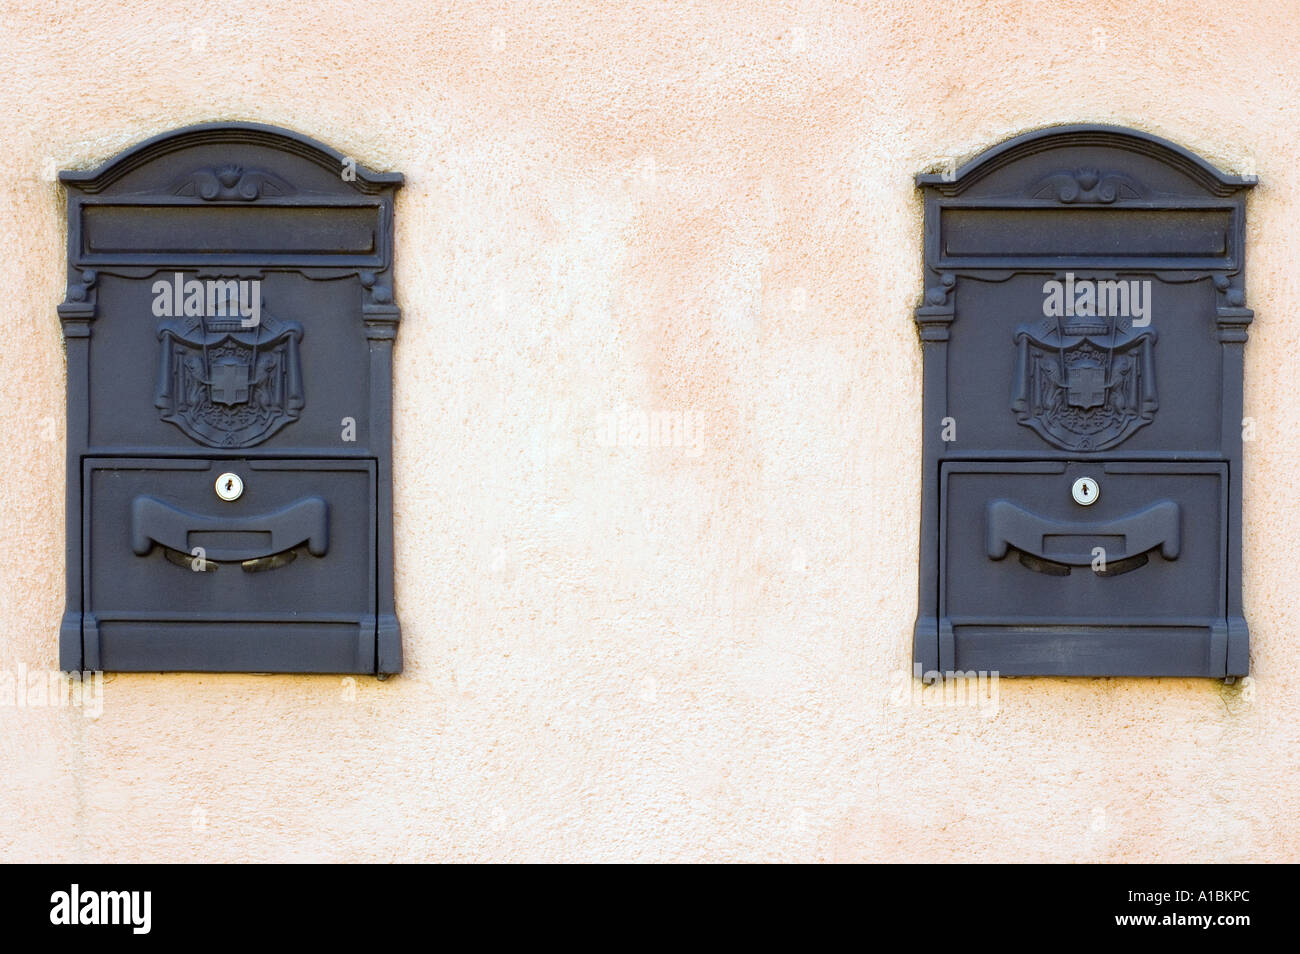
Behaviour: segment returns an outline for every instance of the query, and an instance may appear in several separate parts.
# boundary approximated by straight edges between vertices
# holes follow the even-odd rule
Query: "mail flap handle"
[[[1122,548],[1119,553],[1108,547],[1107,559],[1116,561],[1137,556],[1158,547],[1165,560],[1177,559],[1180,551],[1180,509],[1178,504],[1167,499],[1131,514],[1103,522],[1057,521],[1031,512],[1007,500],[996,500],[989,503],[987,510],[987,550],[989,558],[997,560],[1004,558],[1011,547],[1038,559],[1073,566],[1089,566],[1094,558],[1093,549],[1100,538],[1123,538]]]
[[[131,504],[132,548],[137,555],[146,556],[156,543],[185,554],[191,552],[191,534],[255,535],[258,543],[250,548],[205,546],[205,560],[220,562],[240,562],[264,558],[293,548],[305,542],[311,555],[323,557],[328,549],[328,504],[320,497],[305,498],[271,513],[245,517],[213,517],[189,513],[150,496],[137,496]]]

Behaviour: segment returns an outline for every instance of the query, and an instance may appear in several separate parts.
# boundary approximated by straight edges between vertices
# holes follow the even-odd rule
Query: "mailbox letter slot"
[[[204,546],[205,559],[217,562],[241,562],[265,558],[305,543],[310,553],[320,558],[328,551],[327,504],[318,497],[308,498],[266,515],[233,519],[196,515],[169,505],[153,497],[140,496],[132,503],[132,549],[138,555],[147,555],[155,543],[183,552],[202,545],[205,538],[224,539],[241,536],[259,541],[250,549],[231,549]]]

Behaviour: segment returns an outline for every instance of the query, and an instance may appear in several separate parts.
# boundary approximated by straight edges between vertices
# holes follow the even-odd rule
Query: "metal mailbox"
[[[993,148],[951,173],[918,175],[925,206],[925,298],[915,314],[924,353],[924,428],[919,610],[914,636],[914,664],[926,678],[976,670],[1012,675],[1150,675],[1236,677],[1249,672],[1248,634],[1241,603],[1241,496],[1243,352],[1252,313],[1245,305],[1243,245],[1246,196],[1255,179],[1226,175],[1183,148],[1140,131],[1078,124],[1032,132]]]
[[[68,352],[67,609],[61,628],[60,659],[64,670],[397,673],[403,665],[393,593],[391,470],[391,353],[400,313],[392,298],[393,203],[402,175],[369,171],[324,145],[287,130],[244,122],[193,126],[152,138],[89,172],[62,172],[68,200],[68,291],[59,311]]]

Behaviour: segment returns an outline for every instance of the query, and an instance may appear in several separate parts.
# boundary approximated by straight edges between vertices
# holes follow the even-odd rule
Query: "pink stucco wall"
[[[63,353],[55,306],[63,297],[63,204],[52,170],[89,167],[147,136],[197,120],[246,119],[291,126],[407,181],[398,209],[396,494],[397,584],[408,671],[389,682],[331,677],[108,675],[100,711],[0,698],[0,860],[1299,860],[1300,482],[1296,477],[1297,201],[1300,19],[1292,2],[1233,2],[571,3],[55,4],[22,0],[4,10],[0,202],[4,467],[0,474],[0,671],[29,675],[56,668],[63,560]],[[988,698],[949,705],[910,680],[919,484],[920,351],[910,313],[920,294],[920,206],[911,175],[1038,125],[1070,121],[1120,122],[1167,136],[1230,170],[1261,176],[1251,201],[1246,411],[1258,424],[1245,455],[1245,600],[1253,637],[1252,678],[1236,686],[1189,679],[1003,679]],[[654,449],[608,439],[609,414],[675,414],[684,438]]]

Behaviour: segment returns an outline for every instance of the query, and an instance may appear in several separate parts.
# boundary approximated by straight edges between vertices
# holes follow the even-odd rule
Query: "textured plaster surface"
[[[55,307],[64,295],[63,202],[51,170],[90,167],[143,138],[193,121],[241,119],[291,126],[409,182],[398,204],[395,484],[398,610],[405,628],[407,672],[387,682],[333,677],[109,675],[98,719],[71,708],[0,704],[0,858],[7,860],[1299,860],[1300,622],[1296,251],[1300,10],[1289,2],[548,3],[398,4],[40,3],[6,2],[0,48],[2,302],[0,425],[7,461],[0,475],[0,671],[55,669],[63,584],[64,360]],[[1073,121],[1119,122],[1172,138],[1230,171],[1259,173],[1249,212],[1249,302],[1258,312],[1247,353],[1247,406],[1258,435],[1245,449],[1245,604],[1253,634],[1252,679],[1236,687],[1193,679],[1003,679],[993,705],[944,705],[909,679],[919,505],[920,351],[910,313],[920,294],[920,204],[910,177],[1039,125]],[[602,422],[622,410],[683,414],[689,439],[674,447],[609,446]]]

